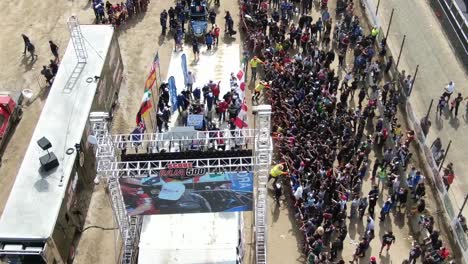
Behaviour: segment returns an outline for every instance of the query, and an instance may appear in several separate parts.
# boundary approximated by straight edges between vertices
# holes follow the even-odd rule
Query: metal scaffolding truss
[[[192,168],[202,168],[207,170],[206,173],[210,172],[214,173],[230,171],[252,171],[254,167],[254,161],[252,157],[233,157],[229,158],[220,158],[198,159],[171,160],[157,161],[145,161],[111,162],[109,159],[98,162],[97,172],[104,174],[116,173],[117,177],[122,177],[126,178],[131,177],[133,178],[146,177],[157,175],[159,171],[167,168],[169,164],[182,164],[187,163],[192,164]]]
[[[222,130],[200,131],[173,132],[159,133],[131,134],[122,134],[105,137],[98,139],[97,146],[97,158],[105,157],[110,153],[109,150],[121,150],[125,149],[127,153],[139,153],[143,152],[152,153],[157,153],[163,150],[170,152],[180,152],[194,150],[206,150],[210,148],[216,149],[221,144],[225,145],[227,150],[243,148],[252,148],[252,145],[255,132],[253,129],[245,129],[241,130]]]
[[[127,215],[118,179],[118,173],[116,172],[109,171],[104,173],[100,173],[95,177],[98,183],[100,177],[104,177],[109,192],[112,203],[112,208],[119,227],[120,234],[124,244],[121,264],[130,264],[135,263],[137,255],[135,251],[137,249],[142,220],[140,216],[133,216],[131,217]],[[111,164],[117,161],[114,148],[112,144],[107,144],[103,146],[98,142],[111,142],[110,128],[108,125],[109,114],[104,112],[92,112],[89,119],[93,135],[88,138],[88,142],[92,142],[95,146],[94,146],[96,154],[98,154],[97,149],[102,150],[97,157],[98,164],[102,163]]]
[[[267,183],[271,161],[272,146],[270,132],[271,106],[257,106],[256,111],[255,124],[258,129],[253,129],[193,132],[194,133],[155,133],[134,135],[130,134],[110,135],[109,118],[108,112],[92,112],[89,119],[92,135],[88,137],[88,142],[93,143],[97,161],[97,171],[96,182],[105,181],[112,201],[113,211],[119,226],[119,230],[124,244],[121,264],[130,264],[136,262],[138,246],[142,220],[141,216],[127,216],[118,178],[125,177],[139,178],[157,175],[162,169],[167,169],[169,164],[175,164],[190,163],[192,168],[200,168],[213,173],[231,171],[254,171],[257,179],[255,210],[256,249],[256,263],[266,263],[266,254],[267,224],[266,220],[267,200]],[[212,143],[218,143],[222,141],[226,146],[226,150],[233,149],[242,149],[241,145],[248,149],[255,148],[254,157],[223,157],[204,159],[167,160],[153,161],[120,161],[120,151],[124,148],[144,147],[147,153],[155,153],[163,149],[169,152],[184,151],[195,142],[202,147],[196,150],[203,150]]]
[[[270,166],[272,158],[272,150],[273,152],[270,126],[271,122],[271,106],[267,105],[261,105],[254,108],[254,112],[258,112],[255,116],[255,127],[258,128],[255,138],[255,173],[257,180],[255,207],[255,233],[256,243],[255,247],[256,253],[256,264],[267,264],[267,204],[268,190],[267,186]]]

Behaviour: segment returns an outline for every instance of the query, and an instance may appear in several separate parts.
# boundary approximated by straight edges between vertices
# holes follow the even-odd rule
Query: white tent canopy
[[[241,233],[242,225],[241,213],[237,212],[231,212],[227,213],[208,213],[186,214],[160,215],[145,216],[143,222],[139,246],[139,253],[138,264],[156,264],[161,263],[168,264],[175,263],[179,264],[183,263],[200,264],[204,263],[227,264],[235,264],[237,259],[237,249]]]

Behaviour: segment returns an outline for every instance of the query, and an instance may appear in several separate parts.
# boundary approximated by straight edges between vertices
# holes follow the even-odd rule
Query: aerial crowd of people
[[[127,0],[124,2],[113,4],[107,0],[104,4],[103,0],[89,0],[90,3],[92,3],[92,8],[94,12],[95,16],[95,22],[98,24],[111,24],[117,27],[124,23],[128,20],[139,14],[147,11],[149,0]]]
[[[298,226],[304,235],[304,249],[308,263],[345,263],[339,253],[346,247],[344,241],[355,226],[365,224],[365,229],[352,242],[355,246],[352,263],[365,256],[369,256],[369,263],[377,263],[384,253],[389,255],[391,246],[398,240],[391,227],[391,214],[396,218],[406,215],[418,219],[419,226],[427,235],[424,241],[415,240],[405,260],[413,264],[419,259],[424,263],[441,263],[449,258],[450,252],[434,226],[434,219],[427,215],[425,198],[426,194],[426,180],[421,171],[411,166],[411,144],[416,138],[413,130],[404,131],[397,117],[397,107],[400,101],[400,91],[395,82],[384,80],[392,62],[384,64],[382,59],[386,52],[386,40],[377,41],[378,29],[374,28],[366,35],[359,17],[355,15],[355,3],[351,0],[338,0],[335,22],[329,12],[328,1],[323,0],[316,7],[320,16],[314,19],[311,12],[313,5],[312,1],[297,1],[292,3],[275,1],[260,3],[256,1],[245,1],[241,9],[244,30],[247,34],[246,48],[252,52],[250,85],[254,87],[253,102],[271,104],[273,112],[273,135],[278,162],[271,169],[270,174],[276,199],[279,206],[282,194],[290,194]],[[368,253],[371,241],[375,238],[375,224],[380,221],[381,246],[379,253]],[[444,171],[453,171],[450,164]]]

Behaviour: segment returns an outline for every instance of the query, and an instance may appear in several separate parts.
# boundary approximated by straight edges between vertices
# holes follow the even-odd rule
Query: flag
[[[157,69],[155,70],[159,70],[160,66],[159,54],[158,51],[154,59],[153,66]]]
[[[240,89],[243,93],[245,90],[245,85],[246,87],[245,82],[242,82],[239,87],[240,87]]]
[[[236,74],[238,75],[236,76],[238,80],[241,80],[243,78],[244,74],[245,73],[241,70],[238,70],[240,71]]]
[[[142,116],[146,113],[152,108],[151,97],[152,95],[151,90],[147,89],[146,89],[143,96],[140,108],[137,114],[136,119],[136,123],[139,127],[142,122]]]
[[[137,123],[137,127],[132,131],[131,136],[131,140],[133,144],[133,145],[137,146],[141,144],[143,137],[143,135],[146,129],[146,126],[143,120],[142,119],[138,125]]]
[[[246,84],[243,82],[241,82],[239,86],[236,86],[236,92],[238,93],[240,101],[241,99],[242,101],[245,97],[245,90]]]
[[[153,89],[152,88],[156,80],[156,71],[159,70],[159,57],[158,53],[157,53],[153,61],[151,68],[150,73],[145,83],[145,90]]]
[[[240,128],[240,129],[248,127],[248,124],[244,121],[246,117],[248,109],[244,97],[243,104],[242,102],[241,108],[236,118],[234,124],[235,122],[236,127]]]

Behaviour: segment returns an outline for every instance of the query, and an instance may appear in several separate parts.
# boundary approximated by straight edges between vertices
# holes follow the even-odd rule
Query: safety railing
[[[462,11],[458,5],[455,0],[437,0],[443,11],[448,19],[458,38],[466,54],[468,54],[468,39],[467,41],[468,33],[468,25],[467,20],[464,15]]]

